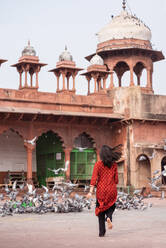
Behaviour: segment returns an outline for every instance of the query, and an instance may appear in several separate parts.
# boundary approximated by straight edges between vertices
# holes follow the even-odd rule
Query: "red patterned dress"
[[[116,202],[117,196],[117,189],[116,184],[118,184],[118,179],[117,164],[115,163],[114,162],[110,169],[106,165],[105,167],[102,161],[99,161],[95,163],[91,180],[91,185],[96,186],[97,186],[96,197],[99,204],[99,207],[96,207],[95,214],[98,216],[99,213],[104,211],[108,209]]]

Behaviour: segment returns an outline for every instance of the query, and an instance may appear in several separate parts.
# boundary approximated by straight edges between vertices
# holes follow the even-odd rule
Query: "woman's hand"
[[[86,195],[86,198],[89,198],[87,199],[92,198],[92,193],[90,192]]]

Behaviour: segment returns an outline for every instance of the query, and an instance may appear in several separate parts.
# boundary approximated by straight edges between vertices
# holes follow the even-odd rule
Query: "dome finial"
[[[30,40],[28,40],[28,46],[30,46]]]
[[[126,8],[126,0],[123,0],[122,5],[123,10],[127,9]]]
[[[65,51],[67,51],[67,45],[65,45]]]

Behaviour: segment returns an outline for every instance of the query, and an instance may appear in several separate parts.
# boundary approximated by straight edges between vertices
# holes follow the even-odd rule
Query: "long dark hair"
[[[113,163],[114,162],[119,160],[122,154],[122,146],[120,143],[119,145],[112,148],[106,145],[103,145],[100,152],[100,157],[105,167],[106,165],[108,168],[112,168],[111,167]]]

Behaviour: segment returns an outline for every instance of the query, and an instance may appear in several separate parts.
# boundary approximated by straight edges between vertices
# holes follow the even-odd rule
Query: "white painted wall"
[[[12,130],[9,130],[0,135],[0,171],[7,171],[9,170],[14,172],[15,171],[23,171],[21,170],[27,171],[27,154],[25,146],[24,148],[24,143],[22,138],[16,133],[11,131]],[[33,158],[32,165],[33,167],[32,169],[35,173],[36,171],[36,150],[34,150],[33,153]]]

